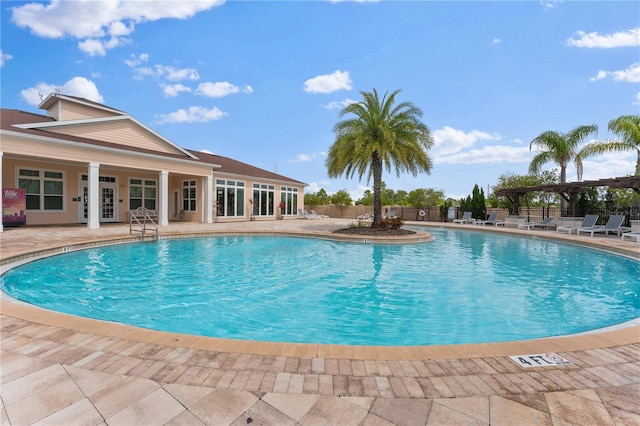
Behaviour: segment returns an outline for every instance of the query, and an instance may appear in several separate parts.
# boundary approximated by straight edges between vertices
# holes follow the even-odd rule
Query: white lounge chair
[[[311,217],[314,219],[327,219],[330,217],[326,215],[324,215],[317,214],[317,212],[316,211],[312,209],[311,212]]]
[[[637,243],[640,243],[640,231],[633,231],[629,232],[626,232],[621,234],[621,238],[624,242],[625,238],[629,238],[629,240],[631,240],[635,239]]]
[[[595,226],[598,219],[599,215],[586,215],[581,225],[577,226],[572,226],[568,225],[564,226],[559,226],[556,228],[556,232],[562,232],[567,231],[569,235],[575,230],[582,228],[589,228]]]
[[[373,213],[366,213],[368,214],[361,215],[357,217],[358,220],[362,220],[365,221],[369,220],[373,220]]]
[[[498,213],[496,212],[492,212],[486,220],[476,220],[475,224],[485,226],[483,225],[490,224],[496,226]]]
[[[518,224],[518,228],[530,230],[535,228],[537,226],[547,228],[547,229],[553,226],[555,222],[555,218],[551,217],[548,217],[537,223],[535,222],[526,222]]]
[[[621,231],[622,224],[625,218],[625,215],[611,215],[607,222],[604,226],[596,225],[589,227],[584,227],[578,228],[577,233],[579,236],[581,232],[584,233],[590,233],[592,238],[594,235],[594,233],[605,233],[607,236],[609,232],[613,232],[619,235]]]
[[[454,223],[466,224],[473,220],[471,216],[472,216],[472,212],[469,211],[465,211],[462,217],[458,219],[454,219],[453,222]]]

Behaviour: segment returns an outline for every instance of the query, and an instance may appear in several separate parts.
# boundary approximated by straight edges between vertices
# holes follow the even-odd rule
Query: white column
[[[87,225],[88,229],[97,229],[100,227],[99,218],[100,205],[99,182],[99,169],[100,165],[97,163],[90,163],[88,169],[88,220]]]
[[[205,202],[204,211],[205,215],[204,220],[205,223],[213,223],[213,177],[214,176],[210,175],[205,178],[204,187],[204,204]]]
[[[159,174],[159,226],[165,226],[169,224],[169,219],[168,221],[169,213],[169,186],[168,181],[169,171],[161,171]]]
[[[2,171],[3,153],[4,152],[0,151],[0,190],[1,192],[3,187],[2,182]],[[2,194],[0,194],[0,212],[3,212],[2,199],[3,199]],[[3,231],[3,227],[2,218],[0,218],[0,233],[4,232]]]

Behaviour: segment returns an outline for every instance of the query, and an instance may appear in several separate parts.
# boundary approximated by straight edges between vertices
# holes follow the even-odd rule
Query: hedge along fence
[[[421,220],[433,222],[443,221],[446,216],[442,217],[439,206],[434,207],[420,208],[405,206],[383,206],[382,211],[383,215],[389,215],[392,210],[397,216],[406,221],[421,221]],[[373,214],[373,207],[360,205],[356,206],[342,206],[332,205],[312,206],[306,205],[305,209],[310,212],[311,208],[319,214],[323,214],[333,218],[357,219],[358,216],[362,216],[368,214]]]
[[[409,206],[383,206],[382,211],[383,215],[388,215],[392,210],[399,217],[406,221],[418,221],[439,222],[452,221],[448,217],[448,210],[442,213],[440,206],[420,208]],[[360,205],[356,206],[344,206],[330,205],[314,206],[306,205],[305,209],[310,212],[312,208],[319,214],[328,216],[334,218],[357,219],[358,216],[362,216],[368,214],[373,214],[373,207]],[[541,208],[531,208],[531,216],[532,220],[538,220],[543,214],[546,216],[550,215],[555,217],[559,217],[559,211],[549,211],[549,208],[543,212]],[[486,213],[498,212],[498,219],[504,219],[510,212],[506,209],[488,207]],[[462,217],[463,213],[458,207],[453,207],[454,211],[454,219]],[[526,215],[527,213],[525,209],[521,209],[521,215]]]

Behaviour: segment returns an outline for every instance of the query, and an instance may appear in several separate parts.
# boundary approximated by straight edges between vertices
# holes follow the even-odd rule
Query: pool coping
[[[238,340],[198,336],[152,330],[116,323],[85,318],[51,311],[14,300],[3,293],[0,299],[0,314],[25,320],[79,332],[96,334],[108,337],[174,347],[182,347],[198,350],[271,356],[287,356],[360,360],[404,360],[451,359],[506,356],[521,354],[575,351],[640,343],[640,325],[631,321],[625,326],[614,326],[614,330],[594,331],[573,335],[518,341],[471,344],[416,346],[373,346],[288,343]],[[45,256],[55,255],[82,248],[140,241],[140,237],[101,238],[74,244],[60,245],[18,254],[1,259],[2,273],[14,266]],[[321,231],[306,232],[280,230],[276,231],[234,231],[208,232],[169,232],[160,235],[164,238],[184,238],[200,236],[273,235],[321,238],[355,242],[368,243],[375,238],[345,238],[345,236]],[[606,246],[597,241],[587,242],[582,238],[577,239],[561,234],[555,237],[551,235],[542,235],[543,238],[586,246],[628,256],[634,259],[640,259],[640,250]],[[477,229],[467,226],[444,226],[438,223],[428,224],[411,222],[407,225],[440,228],[452,228],[486,232],[494,229]],[[501,232],[536,238],[542,237],[530,231],[520,232],[508,229]],[[377,237],[375,242],[389,242],[394,237]]]

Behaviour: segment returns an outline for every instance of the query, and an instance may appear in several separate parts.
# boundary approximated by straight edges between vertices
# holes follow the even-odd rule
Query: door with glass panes
[[[99,176],[99,222],[116,222],[118,217],[117,182],[115,177],[105,176]],[[87,223],[88,219],[88,182],[87,175],[82,175],[80,188],[81,194],[81,199],[79,205],[79,222],[83,223]]]

